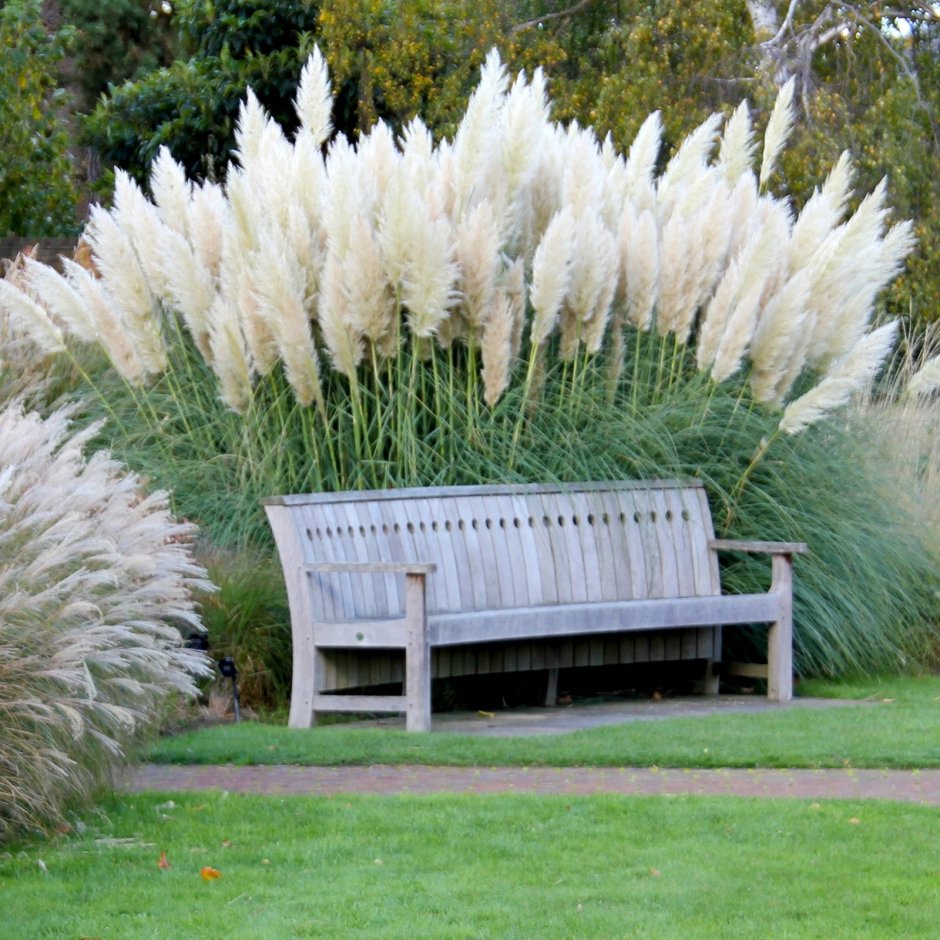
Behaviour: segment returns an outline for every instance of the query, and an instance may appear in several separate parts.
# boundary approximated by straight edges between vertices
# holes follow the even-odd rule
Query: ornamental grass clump
[[[120,764],[128,746],[157,719],[162,701],[169,693],[194,694],[196,678],[209,672],[202,655],[183,646],[181,632],[202,629],[190,595],[192,588],[209,588],[204,571],[192,561],[189,544],[193,527],[172,521],[165,493],[145,494],[138,479],[103,451],[86,458],[82,453],[97,428],[70,433],[70,409],[59,409],[44,419],[12,402],[0,412],[0,841],[22,832],[60,823],[67,808],[88,798]]]
[[[0,294],[0,306],[48,349],[79,356],[88,323],[114,365],[113,375],[95,374],[92,386],[123,458],[173,490],[178,507],[226,546],[266,543],[257,497],[273,493],[545,479],[699,476],[706,481],[721,534],[813,540],[807,520],[826,520],[809,561],[816,588],[797,597],[801,662],[808,668],[869,668],[902,662],[907,644],[896,623],[903,597],[911,598],[913,634],[922,623],[923,585],[936,577],[935,559],[889,524],[866,540],[865,583],[844,566],[857,533],[844,492],[869,492],[867,460],[832,467],[825,456],[840,452],[847,426],[828,419],[873,382],[893,345],[896,324],[875,322],[876,296],[899,271],[913,244],[910,223],[889,224],[884,183],[851,210],[853,167],[847,153],[802,208],[774,194],[770,186],[793,122],[793,86],[784,86],[760,140],[746,102],[726,121],[712,115],[664,163],[661,116],[651,114],[624,155],[585,127],[554,123],[541,71],[511,79],[494,51],[453,138],[437,141],[417,118],[397,137],[381,122],[354,143],[332,135],[330,80],[322,57],[315,51],[304,69],[296,102],[299,130],[289,139],[248,90],[238,123],[236,159],[224,184],[191,182],[165,149],[153,164],[149,197],[118,171],[113,209],[95,209],[84,236],[93,253],[90,268],[68,263],[62,275],[31,263],[20,285]],[[837,655],[825,648],[841,630],[852,638]],[[742,585],[762,577],[742,561]],[[895,567],[878,568],[878,551]]]

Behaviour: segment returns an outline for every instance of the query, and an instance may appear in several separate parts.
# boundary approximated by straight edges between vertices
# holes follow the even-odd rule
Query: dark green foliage
[[[63,91],[58,87],[57,69],[68,49],[73,33],[66,28],[49,35],[43,22],[39,0],[13,0],[0,6],[0,233],[30,236],[69,234],[77,228],[68,135],[58,116],[65,104]]]
[[[171,6],[167,3],[138,0],[60,0],[62,18],[75,29],[78,35],[69,68],[71,83],[80,90],[79,108],[84,111],[93,107],[97,99],[108,87],[170,63],[175,56],[176,45]]]
[[[120,166],[144,182],[150,165],[160,147],[166,145],[193,178],[221,177],[230,158],[239,106],[249,85],[266,108],[286,129],[296,126],[292,103],[300,70],[310,47],[309,32],[316,27],[318,5],[307,0],[227,0],[216,3],[188,0],[181,5],[176,19],[190,55],[137,81],[118,86],[104,97],[86,121],[86,137],[107,162]]]

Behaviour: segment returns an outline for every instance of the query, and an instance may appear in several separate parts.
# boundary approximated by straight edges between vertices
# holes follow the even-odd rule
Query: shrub
[[[0,414],[0,840],[20,831],[59,822],[68,805],[88,797],[119,764],[126,749],[157,716],[160,703],[169,692],[194,693],[194,678],[207,670],[200,655],[182,646],[179,627],[200,629],[189,591],[208,587],[204,571],[193,562],[188,544],[193,527],[172,521],[164,493],[145,495],[138,479],[102,451],[86,459],[81,453],[96,429],[69,433],[70,409],[60,409],[44,420],[13,403]]]
[[[662,122],[656,113],[643,124],[626,157],[585,129],[551,123],[541,73],[511,82],[494,53],[454,138],[436,146],[419,120],[398,141],[382,123],[354,146],[330,135],[330,82],[318,54],[305,67],[296,104],[300,128],[290,141],[249,92],[237,132],[240,165],[230,167],[226,185],[193,185],[165,150],[152,167],[153,204],[120,173],[113,210],[96,209],[86,230],[97,273],[69,265],[64,279],[32,264],[22,290],[0,293],[0,303],[43,338],[60,328],[101,338],[118,374],[95,385],[129,460],[175,486],[179,505],[231,545],[258,542],[257,497],[279,490],[318,490],[511,480],[699,475],[706,479],[722,534],[811,539],[815,554],[801,567],[798,617],[802,667],[822,671],[897,665],[924,637],[924,611],[938,570],[917,529],[897,530],[894,503],[868,476],[862,436],[826,418],[870,384],[893,346],[896,324],[874,325],[874,298],[900,267],[912,241],[907,222],[888,228],[883,184],[847,216],[853,170],[847,154],[798,213],[767,191],[792,121],[792,86],[786,86],[769,118],[759,164],[749,108],[741,104],[722,132],[716,115],[694,130],[659,173]],[[763,576],[743,563],[730,573],[743,587]]]

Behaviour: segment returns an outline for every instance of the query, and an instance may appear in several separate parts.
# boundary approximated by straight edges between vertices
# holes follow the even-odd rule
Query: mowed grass
[[[639,721],[554,736],[499,738],[446,733],[414,733],[350,724],[323,725],[306,731],[253,722],[218,726],[158,740],[145,757],[150,760],[172,763],[195,763],[355,765],[387,764],[601,766],[724,767],[940,767],[940,676],[922,676],[833,683],[805,683],[802,694],[859,700],[856,706],[786,709],[754,714],[721,714]]]
[[[371,938],[723,938],[748,935],[782,938],[934,938],[940,921],[940,815],[932,808],[882,803],[704,798],[473,796],[286,798],[215,794],[154,794],[119,797],[105,804],[83,832],[0,856],[4,936],[19,938],[249,938],[358,937]],[[199,875],[203,866],[215,867],[222,877],[208,882]],[[157,868],[163,851],[171,867]]]

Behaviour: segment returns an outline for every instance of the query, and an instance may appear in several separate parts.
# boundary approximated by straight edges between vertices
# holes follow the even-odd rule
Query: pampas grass
[[[82,454],[96,428],[76,434],[69,431],[69,410],[58,410],[44,420],[13,403],[0,412],[0,679],[0,841],[16,833],[60,822],[66,807],[89,796],[119,764],[128,746],[158,715],[161,701],[171,692],[194,694],[194,679],[209,672],[201,655],[183,646],[180,632],[201,629],[189,591],[209,587],[204,571],[193,562],[188,544],[194,528],[171,520],[165,493],[143,494],[139,480],[102,452],[86,459]]]
[[[753,165],[757,144],[746,104],[725,125],[715,115],[691,132],[659,173],[663,123],[656,112],[645,121],[626,156],[585,128],[551,122],[542,75],[512,80],[492,52],[453,139],[436,142],[418,118],[396,138],[381,124],[354,143],[341,138],[316,146],[328,129],[328,75],[316,56],[307,66],[297,104],[303,126],[290,141],[248,92],[238,121],[238,165],[230,168],[225,189],[192,187],[168,154],[160,153],[151,180],[155,208],[144,213],[157,234],[151,251],[182,244],[171,287],[167,259],[144,258],[135,234],[145,225],[101,218],[95,248],[102,277],[70,270],[65,275],[124,378],[98,378],[100,395],[121,421],[123,452],[147,473],[172,475],[178,505],[230,545],[267,544],[255,499],[273,492],[577,477],[697,475],[705,478],[724,534],[808,538],[792,520],[808,523],[793,483],[775,472],[781,459],[825,461],[814,449],[819,434],[842,434],[836,414],[873,379],[891,348],[892,326],[874,329],[877,292],[895,275],[912,242],[905,222],[890,228],[881,187],[850,214],[852,165],[845,156],[802,210],[768,188],[792,123],[792,86],[785,87],[767,124],[760,170]],[[816,595],[804,598],[803,662],[872,666],[858,642],[845,642],[831,662],[821,645],[836,643],[836,611],[849,624],[860,595],[833,558],[846,548],[835,535],[819,551]],[[140,322],[148,317],[154,334],[172,351],[166,371],[144,383],[153,363],[139,352]],[[122,291],[112,282],[127,239],[137,255],[132,284]],[[56,329],[72,333],[52,291],[40,301]],[[879,654],[898,662],[896,637],[878,647]],[[116,328],[129,337],[129,350],[108,337]],[[807,436],[805,459],[799,450],[797,429]],[[132,295],[140,298],[133,318],[126,308]]]

